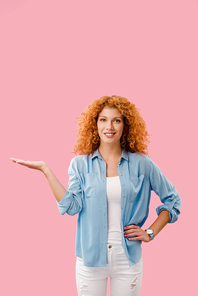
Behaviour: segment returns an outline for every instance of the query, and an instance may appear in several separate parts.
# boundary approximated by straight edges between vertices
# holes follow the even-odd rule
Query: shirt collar
[[[95,150],[92,154],[91,159],[95,158],[96,157],[101,158],[99,159],[103,159],[101,155],[100,154],[98,147],[97,150]],[[128,161],[128,152],[123,149],[122,148],[122,153],[121,160],[123,158]]]

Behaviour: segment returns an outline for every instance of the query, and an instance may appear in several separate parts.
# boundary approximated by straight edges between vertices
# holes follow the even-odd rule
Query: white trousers
[[[136,264],[130,267],[128,259],[125,254],[124,250],[121,244],[107,244],[107,267],[87,267],[83,265],[83,260],[77,256],[76,265],[76,282],[77,286],[78,296],[106,296],[107,280],[110,276],[111,296],[139,296],[142,280],[143,266],[142,259]]]

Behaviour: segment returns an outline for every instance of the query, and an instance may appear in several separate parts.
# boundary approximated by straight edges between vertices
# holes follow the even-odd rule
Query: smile
[[[113,137],[115,133],[106,133],[104,134],[108,137]]]

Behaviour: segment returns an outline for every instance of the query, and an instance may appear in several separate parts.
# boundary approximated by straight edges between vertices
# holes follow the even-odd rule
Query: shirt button
[[[109,245],[109,248],[112,248],[112,245]]]

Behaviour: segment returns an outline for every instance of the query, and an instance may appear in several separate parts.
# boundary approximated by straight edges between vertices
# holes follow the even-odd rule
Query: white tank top
[[[116,177],[106,177],[107,200],[108,220],[108,243],[112,243],[121,244],[122,240],[121,229],[121,186],[119,176],[114,176]]]

